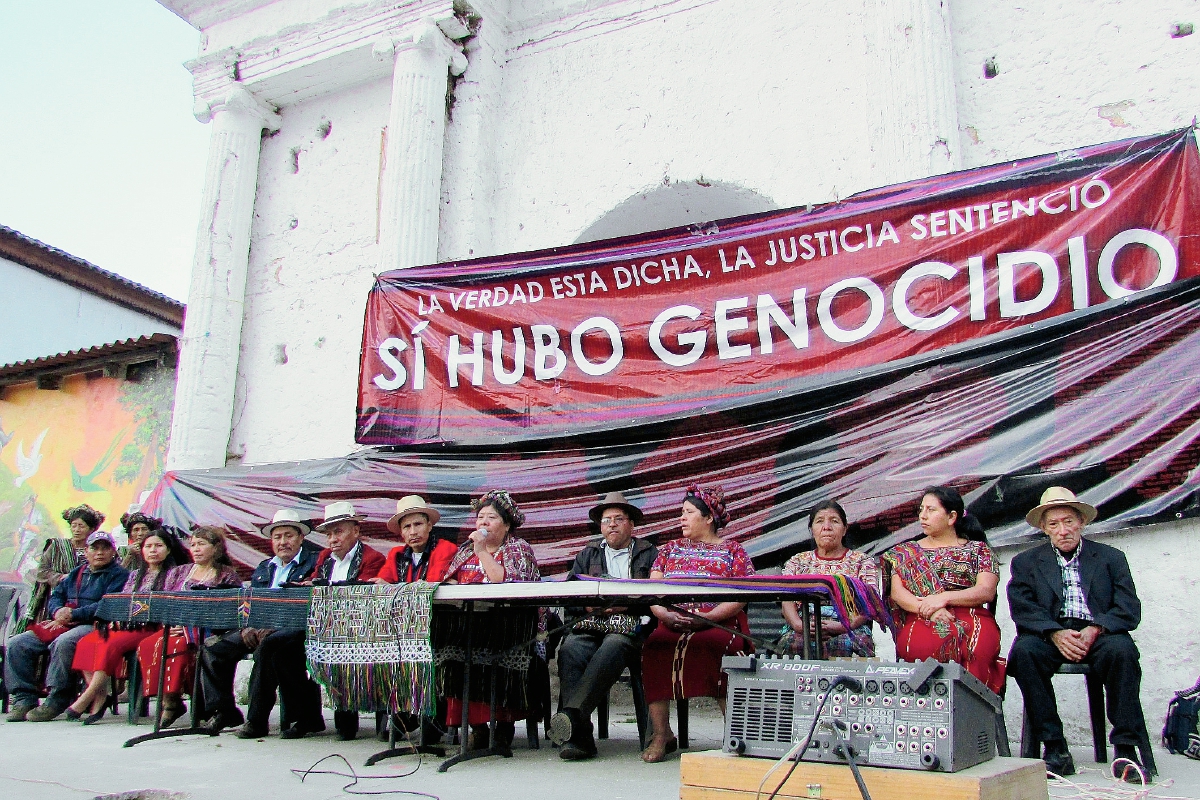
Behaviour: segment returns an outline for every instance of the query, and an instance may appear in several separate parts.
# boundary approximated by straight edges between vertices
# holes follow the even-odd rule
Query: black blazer
[[[1063,598],[1062,574],[1052,544],[1048,541],[1016,556],[1011,563],[1007,593],[1011,615],[1019,633],[1043,635],[1062,629],[1058,620]],[[1109,633],[1133,631],[1140,623],[1141,607],[1125,555],[1119,549],[1087,539],[1083,544],[1080,567],[1082,587],[1094,620]]]
[[[288,582],[297,582],[305,580],[311,577],[317,562],[317,557],[320,550],[302,546],[299,556],[299,562],[288,577]],[[251,586],[256,588],[270,587],[274,579],[276,567],[271,558],[263,560],[254,571],[251,577]]]

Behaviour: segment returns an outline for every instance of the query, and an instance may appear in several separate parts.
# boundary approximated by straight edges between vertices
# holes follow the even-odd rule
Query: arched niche
[[[601,216],[577,237],[575,243],[583,243],[706,222],[773,210],[779,208],[771,199],[746,188],[719,181],[706,182],[684,181],[655,187],[638,193],[626,199]]]

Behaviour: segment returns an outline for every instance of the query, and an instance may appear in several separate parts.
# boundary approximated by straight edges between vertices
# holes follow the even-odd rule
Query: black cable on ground
[[[377,790],[353,789],[360,781],[375,780],[384,780],[408,777],[417,772],[424,758],[419,758],[417,765],[408,772],[400,774],[382,775],[358,775],[349,761],[339,752],[323,757],[306,769],[290,769],[292,773],[300,778],[303,783],[309,775],[333,775],[351,779],[351,782],[341,787],[343,792],[353,795],[405,795],[433,800],[440,800],[439,796],[419,791],[402,789],[385,789]],[[350,773],[333,770],[318,770],[317,767],[329,759],[340,759],[346,766]]]

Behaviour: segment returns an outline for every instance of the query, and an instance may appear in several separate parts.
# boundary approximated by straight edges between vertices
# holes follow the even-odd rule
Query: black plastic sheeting
[[[1101,510],[1091,530],[1110,530],[1200,515],[1200,444],[1200,279],[1190,279],[918,358],[832,377],[826,382],[749,407],[586,437],[566,438],[494,449],[447,446],[366,449],[345,458],[167,474],[148,501],[148,508],[181,529],[195,523],[222,524],[238,534],[231,553],[246,566],[270,554],[257,530],[279,507],[298,508],[303,516],[319,519],[324,503],[350,499],[368,516],[367,539],[385,550],[391,537],[384,526],[400,495],[419,493],[442,511],[441,534],[462,541],[470,528],[469,500],[492,487],[511,491],[529,518],[518,533],[533,544],[544,573],[561,572],[595,531],[589,530],[587,511],[606,491],[621,490],[647,513],[638,533],[673,540],[686,483],[722,484],[734,519],[725,534],[741,541],[761,567],[781,561],[810,540],[805,515],[817,501],[831,497],[843,502],[854,524],[847,543],[874,553],[920,532],[914,521],[921,488],[933,484],[956,485],[983,522],[993,546],[1019,543],[1038,535],[1023,519],[1047,485],[1066,485]]]

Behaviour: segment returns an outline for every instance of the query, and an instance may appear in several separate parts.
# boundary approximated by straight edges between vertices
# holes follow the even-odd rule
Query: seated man
[[[1008,658],[1008,670],[1020,687],[1033,732],[1045,746],[1044,759],[1049,770],[1063,777],[1075,772],[1058,713],[1051,677],[1064,662],[1086,663],[1104,685],[1116,756],[1139,763],[1134,746],[1147,734],[1140,700],[1141,673],[1138,649],[1129,634],[1140,622],[1141,607],[1125,556],[1116,548],[1080,537],[1085,526],[1096,518],[1096,508],[1077,500],[1074,494],[1063,487],[1051,487],[1043,493],[1040,504],[1027,514],[1027,521],[1047,534],[1049,541],[1014,557],[1007,591],[1012,618],[1019,632]]]
[[[47,604],[48,620],[8,641],[5,663],[5,683],[13,699],[13,705],[6,719],[12,723],[27,720],[39,722],[52,720],[60,715],[74,699],[75,680],[71,670],[76,645],[81,638],[91,631],[99,601],[105,594],[121,592],[129,572],[116,562],[116,545],[110,533],[96,530],[86,538],[86,562],[77,566],[55,585]],[[37,662],[40,656],[49,653],[45,683],[49,693],[44,705],[38,706]]]
[[[280,685],[279,671],[295,664],[295,658],[279,657],[295,648],[296,632],[246,628],[208,637],[200,651],[202,662],[201,679],[206,707],[214,713],[203,726],[214,734],[226,727],[242,725],[244,719],[234,700],[233,685],[237,664],[249,654],[256,654],[250,681],[249,721],[237,732],[241,738],[259,738],[267,734],[268,720]],[[295,510],[279,510],[274,515],[272,522],[261,529],[270,540],[274,556],[261,562],[250,577],[253,588],[280,588],[287,584],[307,580],[315,569],[317,549],[304,546],[304,538],[310,530]],[[319,702],[319,691],[315,685],[304,687],[305,674],[300,680],[289,682],[288,687],[299,686],[309,689],[305,698],[284,696],[283,705],[295,712]],[[319,714],[314,718],[284,724],[285,730],[298,724],[309,729],[324,730],[324,723]],[[303,637],[299,641],[299,653],[303,653]]]
[[[367,518],[357,515],[351,502],[336,502],[325,506],[325,521],[316,528],[327,536],[328,547],[319,553],[310,583],[332,584],[370,581],[376,577],[386,561],[383,555],[360,540],[361,532],[360,523]],[[339,740],[350,740],[356,738],[359,726],[358,711],[354,709],[335,709],[334,718]],[[306,660],[302,646],[294,670],[288,670],[288,677],[280,676],[281,692],[285,683],[294,683],[304,671]],[[283,738],[298,738],[305,734],[302,730],[284,732]],[[311,713],[306,707],[305,714]]]
[[[572,609],[595,617],[579,622],[564,639],[557,652],[563,709],[551,722],[551,739],[562,746],[559,757],[566,760],[592,759],[597,753],[590,717],[592,712],[603,700],[624,669],[638,654],[651,629],[648,608]],[[644,518],[640,509],[627,502],[622,492],[610,492],[588,514],[599,525],[604,541],[588,544],[576,557],[568,574],[568,581],[578,576],[647,579],[657,555],[657,548],[645,540],[634,538],[634,528]]]
[[[439,584],[446,576],[447,568],[458,550],[454,542],[439,536],[434,527],[440,519],[440,512],[426,504],[422,496],[410,495],[397,500],[397,510],[388,523],[388,530],[400,536],[403,543],[389,551],[384,565],[373,582],[379,584],[397,584],[421,581]],[[430,742],[439,739],[441,734],[433,719],[420,720],[412,714],[397,714],[394,720],[400,731],[412,731],[422,724],[422,742]],[[379,732],[380,739],[385,742],[389,738],[386,725]],[[444,711],[435,718],[444,718]]]

